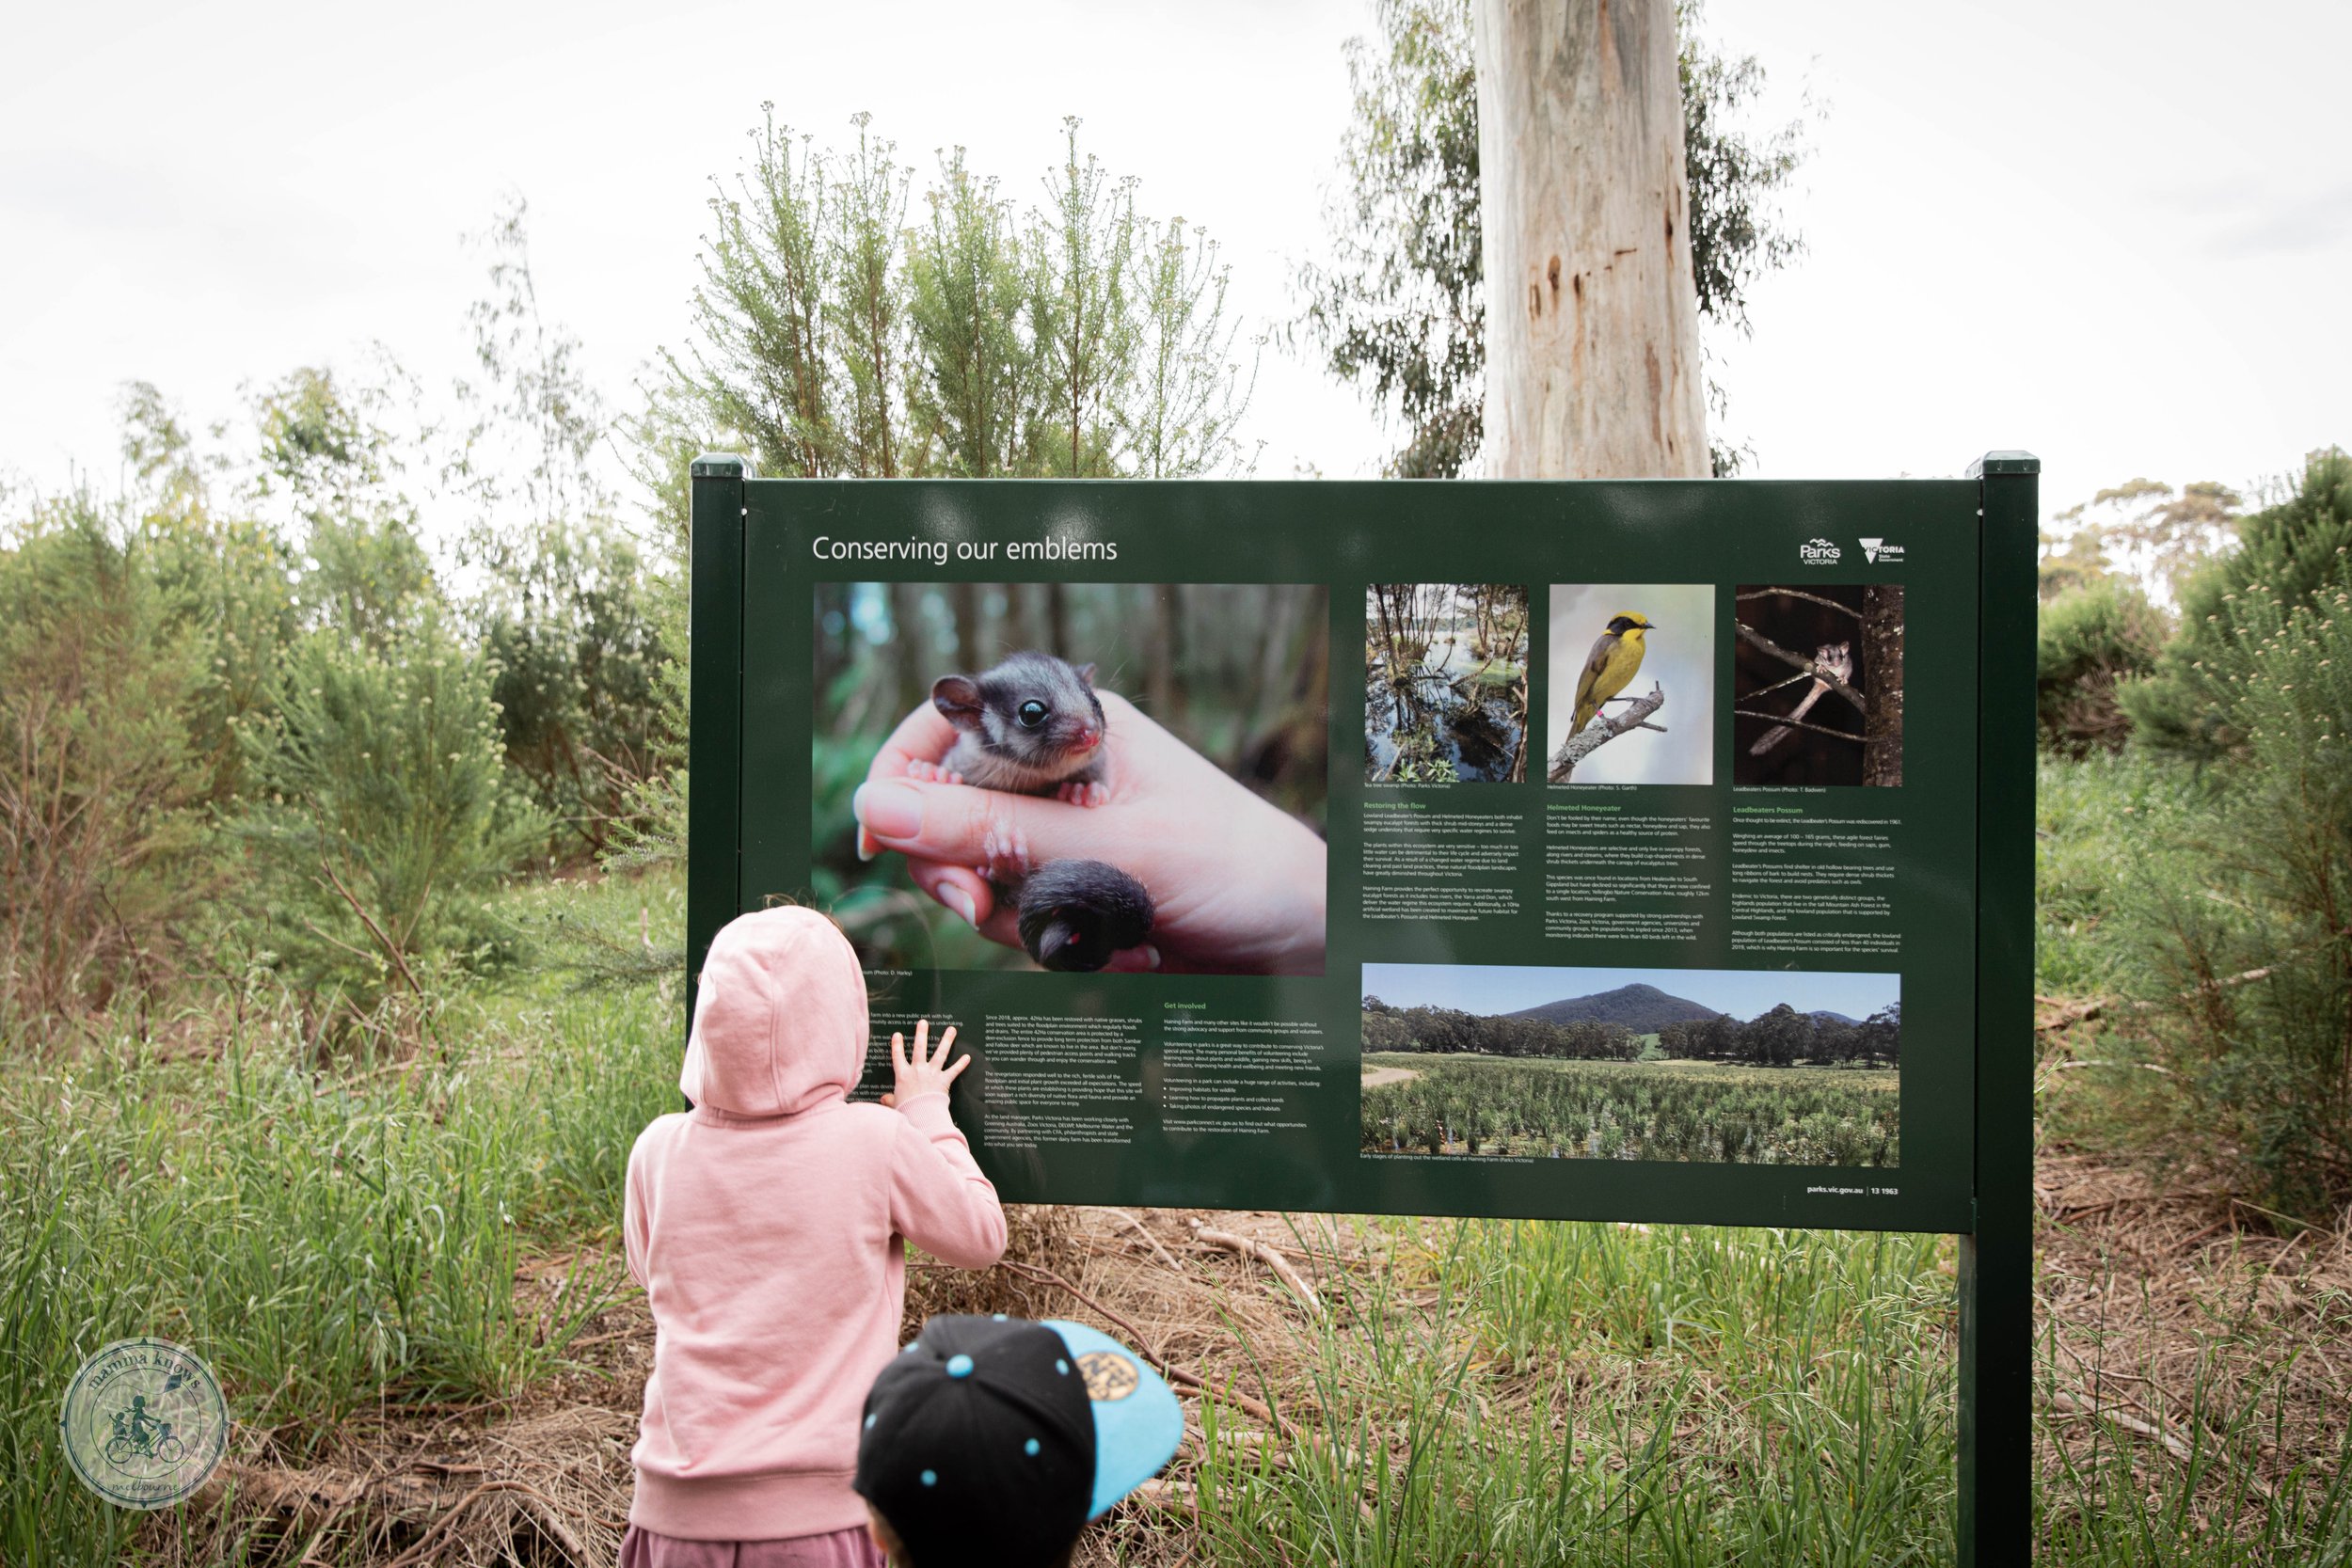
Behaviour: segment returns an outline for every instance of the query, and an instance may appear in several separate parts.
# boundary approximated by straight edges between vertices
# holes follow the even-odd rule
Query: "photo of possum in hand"
[[[977,675],[949,674],[932,685],[931,704],[961,733],[941,764],[910,763],[908,776],[1034,796],[1049,796],[1079,807],[1100,807],[1111,800],[1104,710],[1093,689],[1094,664],[1074,666],[1049,654],[1023,650]],[[1154,908],[1149,891],[1130,874],[1099,861],[1061,858],[995,881],[999,895],[1014,900],[1023,946],[1043,968],[1069,971],[1100,970],[1117,951],[1140,945],[1151,931]]]
[[[875,969],[1009,968],[1080,974],[1152,972],[1320,974],[1324,967],[1329,665],[1327,591],[1316,585],[851,583],[816,585],[813,891]]]

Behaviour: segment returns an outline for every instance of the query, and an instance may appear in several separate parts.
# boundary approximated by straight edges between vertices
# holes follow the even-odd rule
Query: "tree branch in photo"
[[[1770,586],[1746,594],[1740,594],[1735,596],[1738,603],[1769,597],[1788,597],[1802,600],[1840,612],[1857,620],[1862,618],[1860,612],[1849,606],[1829,598],[1799,590],[1777,586]]]
[[[1899,786],[1903,776],[1903,730],[1905,705],[1904,649],[1904,590],[1900,584],[1871,584],[1865,589],[1863,621],[1863,668],[1867,671],[1876,700],[1866,716],[1865,732],[1870,742],[1865,752],[1864,784],[1875,786]]]
[[[1620,717],[1597,716],[1582,731],[1569,736],[1553,756],[1548,768],[1548,783],[1569,784],[1574,768],[1603,744],[1635,729],[1647,728],[1664,733],[1661,727],[1645,722],[1664,704],[1663,687],[1655,683],[1651,694],[1633,703]]]
[[[1805,731],[1833,736],[1859,743],[1866,743],[1868,738],[1860,734],[1825,727],[1767,712],[1734,708],[1735,717],[1746,717],[1765,721],[1781,728]]]
[[[1842,679],[1810,660],[1787,650],[1741,622],[1735,621],[1735,627],[1740,639],[1763,653],[1810,675],[1821,682],[1843,698],[1867,720],[1870,710],[1863,695]]]

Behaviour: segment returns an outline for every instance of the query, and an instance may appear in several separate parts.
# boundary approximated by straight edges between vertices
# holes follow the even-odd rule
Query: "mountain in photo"
[[[1518,1010],[1503,1016],[1538,1018],[1555,1023],[1592,1022],[1621,1024],[1637,1034],[1654,1033],[1670,1023],[1702,1021],[1721,1016],[1717,1010],[1638,982],[1602,992],[1555,1001]]]
[[[1850,1026],[1857,1025],[1861,1021],[1835,1011],[1826,1009],[1813,1009],[1809,1015],[1817,1021],[1827,1023],[1835,1023]]]

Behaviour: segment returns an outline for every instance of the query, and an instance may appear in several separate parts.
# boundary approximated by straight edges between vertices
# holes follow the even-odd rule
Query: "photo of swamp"
[[[1530,595],[1525,586],[1486,584],[1372,584],[1365,594],[1365,669],[1366,779],[1371,783],[1518,783],[1527,779]]]

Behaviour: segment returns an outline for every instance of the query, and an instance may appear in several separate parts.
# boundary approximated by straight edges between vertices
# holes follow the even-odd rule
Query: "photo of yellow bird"
[[[1603,633],[1595,643],[1578,680],[1571,735],[1581,732],[1608,700],[1619,694],[1640,670],[1645,653],[1645,634],[1654,625],[1639,612],[1620,612],[1612,616]]]

